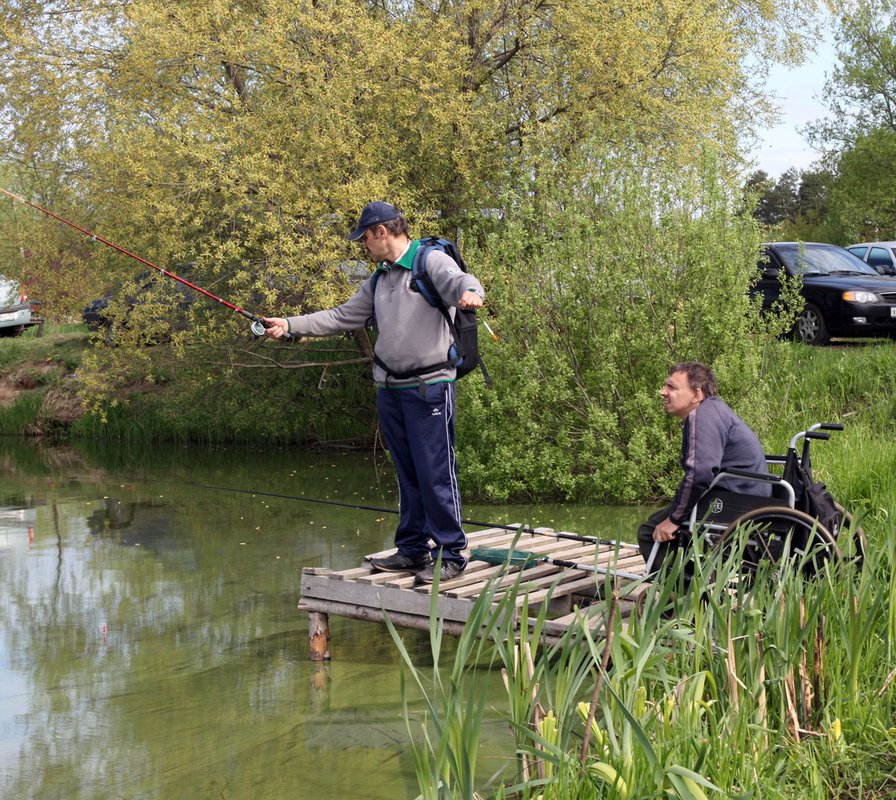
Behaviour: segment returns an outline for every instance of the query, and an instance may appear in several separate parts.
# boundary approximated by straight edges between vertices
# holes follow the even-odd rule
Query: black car
[[[182,284],[164,278],[154,272],[145,272],[137,276],[130,287],[132,291],[124,297],[125,305],[129,312],[138,305],[151,301],[159,302],[160,297],[168,307],[165,311],[166,318],[172,320],[172,327],[176,330],[184,330],[188,325],[187,312],[195,299],[194,292]],[[111,323],[106,314],[108,308],[114,297],[123,290],[120,286],[116,292],[109,292],[87,304],[82,313],[83,320],[89,329],[94,331],[109,327]],[[179,265],[177,273],[180,277],[185,277],[192,267],[191,263]]]
[[[760,265],[760,277],[753,291],[762,294],[763,307],[769,308],[780,297],[782,272],[792,277],[800,275],[802,280],[801,293],[805,300],[805,305],[794,326],[794,334],[806,344],[819,345],[827,343],[831,337],[883,337],[896,335],[896,277],[882,276],[860,259],[840,246],[818,243],[783,242],[764,244]]]

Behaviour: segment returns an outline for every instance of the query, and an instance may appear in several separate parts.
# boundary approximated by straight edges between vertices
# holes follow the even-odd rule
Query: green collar
[[[412,240],[408,249],[394,265],[400,266],[411,271],[414,257],[421,244],[421,240]],[[389,268],[384,261],[377,266],[377,271],[387,271]]]

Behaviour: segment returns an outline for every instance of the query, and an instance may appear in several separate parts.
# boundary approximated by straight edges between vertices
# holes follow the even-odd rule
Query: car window
[[[862,259],[864,259],[868,249],[867,246],[863,246],[859,247],[852,247],[846,248],[853,254]]]
[[[19,287],[17,282],[8,279],[0,275],[0,305],[4,306],[13,305],[20,302],[20,298]]]
[[[847,250],[835,246],[807,244],[802,246],[796,243],[775,244],[775,249],[791,274],[811,274],[854,273],[877,276],[877,272]]]
[[[764,247],[760,254],[758,265],[761,277],[769,277],[767,273],[769,269],[780,269],[780,265],[775,255],[768,249]]]
[[[868,259],[868,264],[871,266],[890,266],[892,263],[892,258],[886,249],[882,247],[872,247]]]

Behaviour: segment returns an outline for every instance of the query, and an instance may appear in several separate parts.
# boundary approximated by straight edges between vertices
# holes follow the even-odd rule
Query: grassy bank
[[[361,446],[374,440],[373,394],[366,366],[345,367],[338,371],[270,369],[241,370],[230,365],[221,353],[207,353],[166,344],[139,349],[93,347],[95,338],[83,325],[61,326],[47,325],[40,339],[33,330],[16,339],[0,339],[0,433],[52,436],[61,439],[89,439],[149,444],[160,441],[222,443],[326,444],[330,446]],[[94,391],[98,378],[114,387],[98,402]]]

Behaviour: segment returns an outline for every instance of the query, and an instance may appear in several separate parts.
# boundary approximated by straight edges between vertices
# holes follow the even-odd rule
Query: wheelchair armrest
[[[718,473],[714,478],[707,490],[713,488],[718,482],[726,477],[741,477],[746,479],[773,483],[777,483],[783,480],[780,476],[768,473],[761,473],[745,470],[731,468]]]
[[[727,477],[737,477],[758,482],[772,484],[772,496],[784,496],[789,506],[794,508],[795,502],[795,492],[791,484],[781,476],[768,473],[761,473],[731,468],[717,474],[704,493],[705,494],[715,488],[718,482]]]

